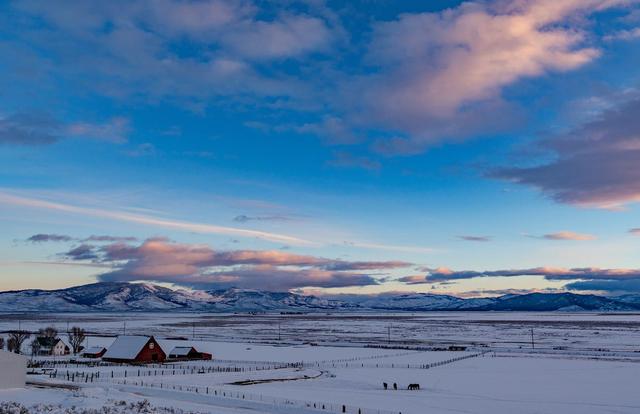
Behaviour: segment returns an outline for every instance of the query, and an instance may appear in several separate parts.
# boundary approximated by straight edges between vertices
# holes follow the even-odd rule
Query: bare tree
[[[5,339],[2,337],[0,337],[0,350],[3,350],[5,345]]]
[[[8,345],[8,349],[13,352],[20,354],[22,346],[27,339],[31,336],[29,332],[22,330],[12,331],[9,334]]]
[[[79,327],[73,326],[68,334],[69,342],[72,348],[74,354],[76,354],[81,350],[82,344],[86,337],[85,330]]]
[[[43,329],[39,329],[39,335],[40,337],[51,338],[57,338],[58,334],[58,332],[56,328],[52,326],[50,326]]]
[[[16,346],[15,339],[9,337],[7,343],[7,351],[11,352],[15,352],[16,348]]]
[[[32,355],[32,356],[37,355],[39,355],[41,349],[41,345],[37,338],[36,337],[30,344]]]

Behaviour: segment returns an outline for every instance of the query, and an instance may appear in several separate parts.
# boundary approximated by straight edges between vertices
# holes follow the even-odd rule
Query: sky
[[[95,282],[149,282],[196,289],[246,288],[319,294],[409,292],[479,296],[532,292],[565,292],[616,295],[640,292],[640,2],[636,0],[346,1],[173,0],[88,2],[23,0],[0,3],[0,290],[54,289]]]

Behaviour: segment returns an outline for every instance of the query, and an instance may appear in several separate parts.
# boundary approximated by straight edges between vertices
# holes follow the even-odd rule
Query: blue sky
[[[0,6],[0,289],[56,288],[97,281],[147,281],[202,288],[237,287],[322,293],[408,291],[478,295],[541,290],[621,294],[637,291],[640,285],[638,200],[640,196],[640,93],[638,86],[640,6],[637,1],[614,0],[444,1],[422,2],[363,1],[162,1],[123,2],[15,1]]]

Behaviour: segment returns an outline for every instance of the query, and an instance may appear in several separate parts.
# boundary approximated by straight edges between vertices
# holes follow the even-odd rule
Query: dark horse
[[[408,386],[408,390],[420,390],[420,385],[416,383],[412,384],[409,384]]]
[[[383,386],[386,391],[388,388],[388,384],[385,382],[383,382]]]

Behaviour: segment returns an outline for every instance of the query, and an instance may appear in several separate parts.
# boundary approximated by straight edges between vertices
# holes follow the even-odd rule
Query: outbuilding
[[[17,354],[0,350],[0,389],[21,388],[25,387],[27,366],[27,358],[22,355]]]
[[[98,346],[94,346],[96,347],[91,347],[84,350],[82,354],[81,354],[83,358],[101,358],[106,353],[107,349],[104,347]]]
[[[193,346],[180,346],[173,348],[169,354],[169,360],[211,360],[212,356],[210,353],[200,352],[196,350]]]
[[[166,354],[153,336],[119,336],[109,348],[103,356],[103,361],[121,363],[130,363],[134,364],[141,363],[145,363],[164,362],[166,358]]]

